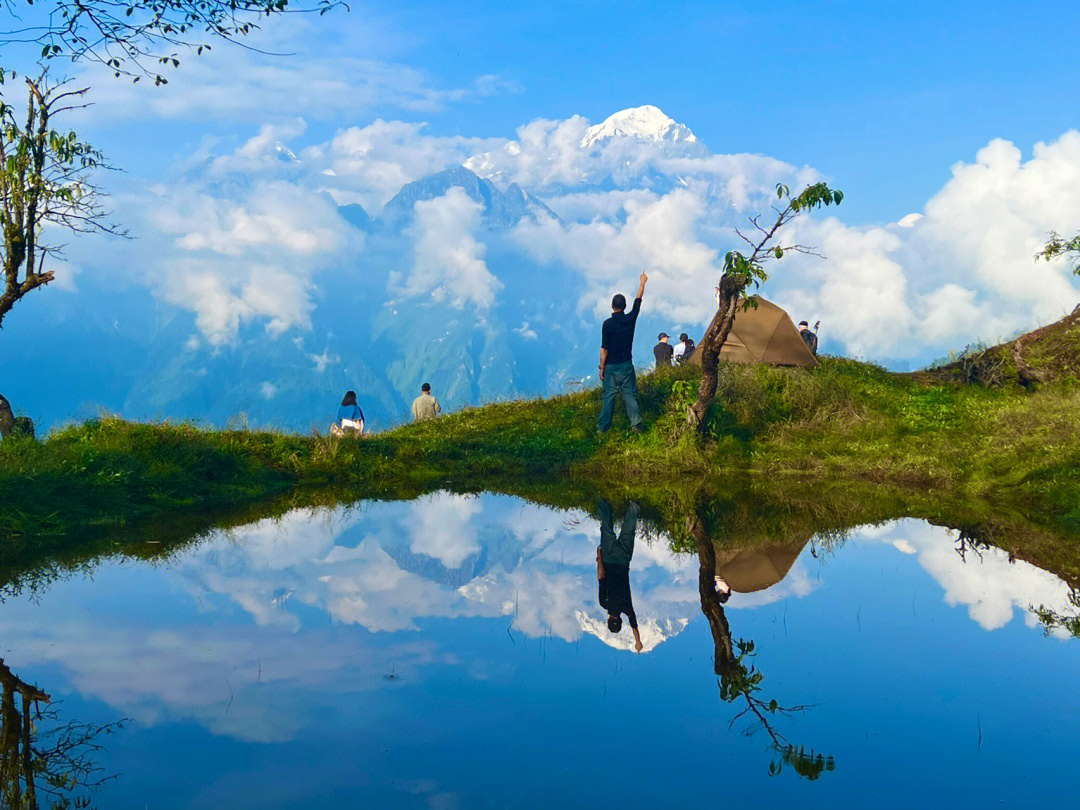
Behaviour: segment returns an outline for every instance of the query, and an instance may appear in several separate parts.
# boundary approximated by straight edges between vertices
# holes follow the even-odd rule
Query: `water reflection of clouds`
[[[943,599],[949,606],[966,605],[971,619],[988,631],[1003,627],[1013,619],[1015,610],[1022,611],[1027,625],[1033,627],[1039,622],[1028,607],[1046,605],[1058,610],[1069,611],[1069,586],[1058,577],[1022,560],[1010,561],[1008,553],[996,547],[989,547],[977,552],[968,551],[963,558],[956,550],[955,532],[914,520],[902,520],[862,534],[891,544],[904,554],[915,555],[919,563],[944,589]]]
[[[583,513],[566,513],[500,496],[435,495],[414,503],[378,503],[327,513],[298,512],[218,535],[162,567],[141,570],[144,592],[135,587],[127,599],[136,613],[114,616],[81,609],[43,622],[37,608],[25,600],[13,600],[0,615],[0,630],[17,664],[59,664],[77,692],[98,698],[139,721],[191,719],[213,732],[248,740],[275,741],[293,738],[310,723],[313,696],[325,691],[328,705],[341,693],[386,686],[383,676],[392,671],[407,681],[420,678],[433,663],[460,666],[468,678],[486,678],[497,661],[458,659],[453,640],[412,633],[430,618],[504,617],[512,632],[574,641],[588,632],[614,648],[630,649],[631,634],[610,635],[596,601],[595,558],[597,522]],[[961,560],[947,531],[918,521],[901,521],[854,532],[848,544],[888,543],[918,562],[942,587],[947,605],[967,605],[970,617],[986,630],[1001,627],[1030,604],[1065,607],[1068,588],[1056,577],[993,548]],[[698,556],[672,553],[664,541],[638,542],[631,573],[644,648],[651,651],[699,616]],[[728,607],[747,608],[809,594],[828,578],[829,566],[818,567],[805,552],[778,584],[754,593],[733,595]],[[170,590],[186,593],[187,604],[169,604],[169,618],[138,614],[139,599],[156,599]],[[127,571],[114,573],[120,583],[129,582]],[[380,636],[356,632],[356,625]]]
[[[482,512],[480,498],[449,494],[421,498],[411,504],[401,524],[411,538],[410,548],[413,553],[423,554],[439,561],[447,568],[457,568],[469,557],[480,552],[481,548],[471,524],[474,517]]]
[[[589,631],[616,647],[619,640],[597,631],[600,608],[596,605],[595,554],[598,535],[597,522],[581,511],[569,513],[497,496],[476,497],[439,493],[408,503],[370,504],[362,515],[352,513],[341,519],[312,520],[294,516],[232,531],[227,545],[212,541],[175,566],[191,592],[209,591],[226,596],[260,622],[297,626],[298,619],[289,604],[275,602],[274,593],[291,593],[290,604],[307,605],[328,613],[337,622],[360,625],[373,632],[416,630],[420,619],[471,616],[509,616],[514,630],[532,636],[553,635],[571,642]],[[697,610],[697,557],[672,553],[664,542],[638,542],[633,563],[635,604],[643,623],[650,623],[653,646],[686,625]]]
[[[111,627],[93,622],[91,616],[51,623],[46,633],[32,631],[31,614],[22,617],[6,615],[0,627],[16,654],[16,662],[51,663],[63,666],[73,691],[101,700],[141,724],[190,719],[212,732],[250,741],[277,742],[295,738],[310,722],[323,694],[331,696],[383,687],[388,672],[405,679],[416,678],[421,668],[437,662],[452,663],[456,661],[430,640],[415,638],[386,646],[367,645],[328,627],[297,634],[273,628],[252,634],[250,628],[235,624],[185,625],[165,629],[139,625],[134,621]]]

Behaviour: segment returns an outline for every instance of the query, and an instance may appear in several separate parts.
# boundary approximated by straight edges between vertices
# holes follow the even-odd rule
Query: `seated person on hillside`
[[[431,388],[430,384],[425,382],[421,388],[421,395],[414,400],[411,407],[411,410],[414,422],[422,421],[437,418],[441,412],[441,408],[438,402],[431,393]]]
[[[622,614],[626,614],[635,640],[635,651],[641,652],[643,647],[639,632],[637,619],[632,603],[629,578],[629,568],[633,553],[637,521],[640,509],[636,503],[630,503],[624,518],[619,536],[615,534],[613,509],[609,501],[603,500],[598,504],[601,517],[601,543],[596,553],[599,603],[608,613],[607,626],[611,633],[618,634],[622,627]]]
[[[345,394],[338,412],[337,420],[331,428],[331,434],[336,435],[350,435],[359,436],[363,434],[364,426],[364,415],[357,403],[357,396],[355,392],[350,390]]]
[[[799,322],[799,333],[810,350],[816,357],[818,349],[818,337],[815,331],[811,331],[806,320]],[[815,329],[817,328],[817,324],[815,324]]]
[[[659,342],[654,348],[654,356],[657,369],[667,366],[671,366],[674,348],[669,344],[669,337],[667,333],[661,332],[658,337]]]

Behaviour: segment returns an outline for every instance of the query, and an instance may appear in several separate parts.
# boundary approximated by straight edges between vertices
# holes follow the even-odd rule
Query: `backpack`
[[[689,337],[685,343],[686,348],[683,353],[678,358],[679,363],[683,363],[687,361],[696,347],[695,342],[691,339]]]

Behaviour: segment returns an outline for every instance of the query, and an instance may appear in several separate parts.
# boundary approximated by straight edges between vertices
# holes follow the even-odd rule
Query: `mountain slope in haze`
[[[4,325],[0,388],[18,411],[34,416],[42,429],[105,410],[133,419],[180,418],[221,426],[240,416],[240,423],[300,430],[327,429],[345,389],[355,389],[372,428],[388,427],[409,419],[409,406],[423,382],[429,382],[446,411],[494,400],[561,393],[595,381],[600,325],[593,300],[583,300],[582,270],[569,268],[556,257],[534,259],[514,237],[519,224],[569,227],[539,196],[513,182],[499,182],[497,171],[477,172],[486,163],[479,156],[404,185],[379,211],[353,203],[334,206],[344,228],[355,228],[363,245],[330,272],[323,271],[311,281],[310,329],[294,327],[277,334],[259,320],[242,320],[233,340],[217,343],[206,340],[191,309],[162,302],[151,283],[116,288],[105,279],[80,278],[79,292],[51,291],[20,307]],[[590,130],[577,148],[582,156],[607,155],[601,169],[583,178],[576,189],[586,193],[615,187],[665,191],[681,183],[658,159],[627,165],[620,150],[641,142],[661,158],[699,153],[706,148],[685,128],[651,106],[618,113]],[[419,245],[418,205],[447,198],[453,192],[477,204],[476,251],[469,260],[494,277],[489,305],[423,288],[411,275],[426,260]],[[673,324],[654,316],[647,298],[638,330],[636,359],[640,366],[651,365],[651,346],[660,327],[671,332]],[[282,147],[277,158],[296,172],[304,159]],[[232,181],[227,175],[214,181],[224,188]]]

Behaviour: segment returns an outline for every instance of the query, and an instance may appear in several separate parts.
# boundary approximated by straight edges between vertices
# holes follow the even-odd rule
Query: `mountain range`
[[[334,204],[340,218],[362,236],[364,249],[334,271],[317,277],[310,329],[290,328],[281,335],[255,320],[241,323],[234,340],[216,346],[197,339],[200,328],[191,310],[168,303],[152,293],[153,285],[122,284],[87,273],[80,277],[78,293],[41,293],[20,304],[0,335],[5,348],[0,365],[0,387],[17,411],[33,416],[42,429],[105,411],[137,419],[183,418],[210,425],[245,424],[305,431],[328,428],[344,390],[356,389],[370,426],[383,429],[406,420],[421,383],[430,382],[445,411],[501,399],[552,394],[594,383],[600,324],[590,307],[581,306],[581,275],[556,259],[538,262],[513,239],[513,228],[526,220],[566,226],[555,207],[513,182],[503,184],[490,156],[479,155],[404,185],[379,211],[367,211],[359,203]],[[417,295],[410,289],[410,269],[421,263],[417,220],[426,206],[452,195],[479,215],[478,248],[496,294],[489,306],[455,299],[449,294]],[[666,155],[700,154],[705,149],[690,131],[651,106],[621,112],[587,131],[578,148],[585,153],[631,141],[650,144]],[[613,170],[582,177],[577,189],[677,187],[681,179],[650,164],[627,174],[618,162]],[[638,364],[651,363],[651,345],[659,328],[673,329],[650,313],[646,303],[635,348]],[[277,159],[291,168],[305,159],[278,144]]]

